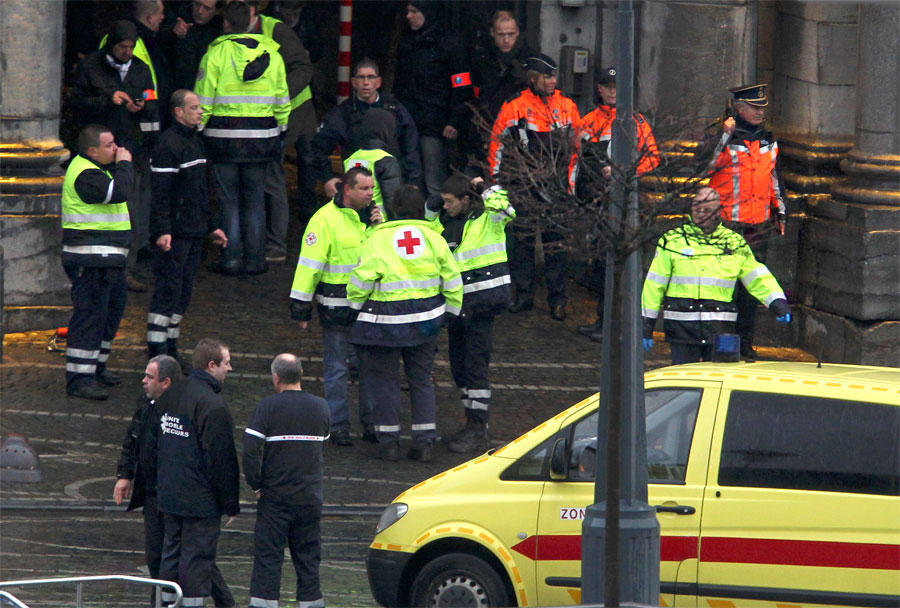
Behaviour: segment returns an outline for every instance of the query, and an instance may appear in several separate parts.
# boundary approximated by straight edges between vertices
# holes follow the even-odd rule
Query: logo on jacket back
[[[160,418],[162,434],[171,434],[186,438],[190,436],[190,432],[184,430],[180,417],[165,414]]]
[[[424,249],[424,237],[417,227],[403,227],[394,232],[393,237],[393,242],[398,255],[405,259],[413,259],[419,257],[422,253]]]

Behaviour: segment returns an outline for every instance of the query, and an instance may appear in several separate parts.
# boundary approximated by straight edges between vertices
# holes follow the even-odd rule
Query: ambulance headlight
[[[403,503],[392,503],[385,509],[380,518],[376,528],[376,534],[380,533],[402,518],[408,512],[408,506]]]

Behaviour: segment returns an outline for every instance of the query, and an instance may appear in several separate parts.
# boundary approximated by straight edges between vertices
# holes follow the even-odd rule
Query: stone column
[[[49,328],[65,324],[70,313],[68,288],[69,284],[60,264],[60,199],[63,175],[58,165],[70,156],[58,138],[60,110],[65,3],[58,0],[4,0],[0,5],[0,112],[0,230],[3,236],[3,325],[6,332]]]
[[[804,239],[801,243],[799,275],[805,311],[802,334],[804,347],[814,352],[822,352],[826,361],[899,366],[900,362],[900,108],[900,78],[897,61],[900,51],[897,33],[900,29],[900,7],[895,3],[865,3],[859,5],[855,124],[852,150],[840,165],[847,178],[831,185],[831,195],[811,206]]]
[[[664,119],[668,125],[657,128],[657,139],[677,138],[695,140],[712,121],[722,116],[728,97],[728,89],[755,78],[756,55],[755,40],[756,12],[746,0],[712,0],[697,2],[648,0],[642,4],[638,34],[639,52],[637,60],[640,97],[636,105],[643,111],[649,111]]]

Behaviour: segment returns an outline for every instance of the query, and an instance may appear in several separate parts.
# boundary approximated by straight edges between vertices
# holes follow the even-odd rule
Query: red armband
[[[471,86],[471,80],[470,75],[467,71],[462,73],[451,75],[451,79],[452,87],[454,88],[466,86]]]

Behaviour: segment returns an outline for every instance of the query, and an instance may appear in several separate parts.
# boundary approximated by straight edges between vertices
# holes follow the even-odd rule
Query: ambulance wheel
[[[452,553],[434,559],[423,568],[413,582],[411,593],[411,605],[418,607],[491,607],[506,606],[510,604],[506,589],[502,580],[488,563],[477,557],[462,553]]]

